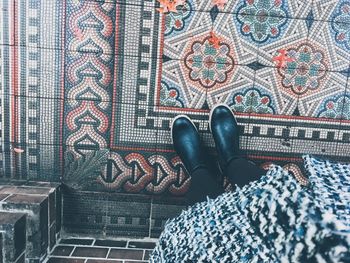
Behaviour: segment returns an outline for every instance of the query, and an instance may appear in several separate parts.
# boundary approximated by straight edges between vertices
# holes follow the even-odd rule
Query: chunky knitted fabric
[[[264,262],[350,262],[350,170],[350,166],[326,161],[317,160],[309,156],[304,156],[305,166],[309,173],[309,187],[301,187],[293,176],[278,166],[273,166],[261,179],[233,192],[225,193],[215,199],[209,199],[205,202],[199,203],[182,212],[180,216],[168,221],[155,249],[151,256],[151,262]]]

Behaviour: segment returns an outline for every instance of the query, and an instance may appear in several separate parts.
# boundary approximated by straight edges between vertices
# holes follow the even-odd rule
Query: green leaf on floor
[[[74,158],[73,152],[67,151],[65,154],[65,170],[62,182],[69,187],[75,190],[81,190],[94,183],[100,174],[102,169],[106,165],[109,151],[105,149],[101,150],[91,151],[84,155],[79,158]]]

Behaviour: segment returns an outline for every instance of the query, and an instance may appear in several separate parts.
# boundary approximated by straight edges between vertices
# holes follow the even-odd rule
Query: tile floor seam
[[[144,237],[146,238],[134,239],[122,239],[124,238],[118,239],[97,239],[99,240],[103,240],[103,241],[107,240],[116,241],[121,241],[130,242],[128,241],[139,243],[146,242],[153,243],[157,243],[158,238],[154,238]],[[91,247],[115,247],[113,246],[108,246],[92,245],[76,244],[62,243],[58,243],[54,246],[74,246]],[[126,246],[128,246],[128,243],[126,243]]]
[[[112,248],[110,247],[106,255],[106,259],[110,258],[109,257],[109,253],[110,254]]]
[[[149,229],[148,233],[149,231],[148,235],[149,233],[148,237],[151,238],[152,226],[152,220],[153,204],[153,196],[151,199],[150,213],[149,218]]]
[[[138,251],[143,250],[143,248],[132,248],[118,247],[111,247],[111,249],[118,250],[123,250]]]
[[[65,258],[80,259],[84,259],[86,258],[80,256],[78,257],[74,256],[70,256],[54,255],[50,255],[49,258]],[[92,258],[95,259],[104,259],[102,258]],[[87,257],[87,259],[93,259],[88,257]]]
[[[49,256],[49,258],[58,258],[75,259],[84,259],[101,260],[129,260],[127,261],[132,260],[139,261],[143,259],[136,259],[120,258],[108,258],[98,257],[94,257],[88,256],[90,257],[74,256],[67,256],[55,255],[51,255],[53,256]]]
[[[72,256],[76,248],[76,246],[74,246],[69,256]]]

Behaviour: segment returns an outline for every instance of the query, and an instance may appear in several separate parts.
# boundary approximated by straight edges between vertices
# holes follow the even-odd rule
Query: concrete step
[[[22,213],[4,212],[0,211],[0,262],[7,263],[25,263],[26,234],[26,214]]]
[[[26,248],[26,263],[37,263],[41,262],[48,252],[55,244],[58,237],[61,226],[61,195],[60,186],[57,185],[38,183],[25,184],[27,185],[8,185],[0,186],[0,194],[3,198],[0,198],[0,211],[5,211],[23,213],[27,214],[27,220],[26,233],[27,237]]]

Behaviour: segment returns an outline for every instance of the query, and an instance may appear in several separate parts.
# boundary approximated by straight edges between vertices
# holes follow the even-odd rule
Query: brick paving
[[[156,243],[157,239],[106,239],[84,238],[65,238],[60,240],[56,246],[54,247],[44,263],[126,263],[149,262],[149,256]]]

